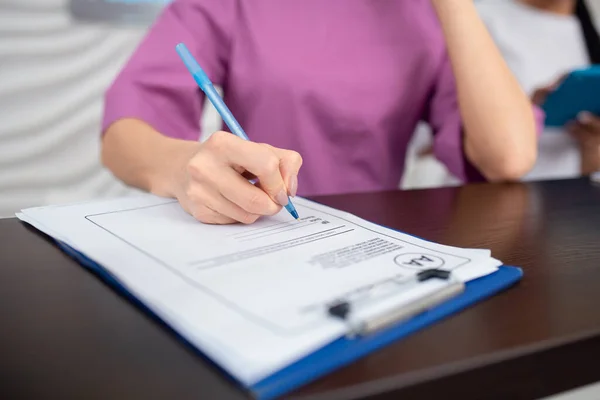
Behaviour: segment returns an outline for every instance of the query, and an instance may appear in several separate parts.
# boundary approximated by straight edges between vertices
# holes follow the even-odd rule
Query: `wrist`
[[[199,142],[173,139],[169,138],[163,145],[164,153],[164,157],[161,157],[161,161],[157,163],[153,169],[149,171],[147,178],[149,190],[150,192],[159,196],[177,198],[183,189],[187,178],[187,173],[186,169],[189,161],[198,151],[201,144]]]
[[[600,146],[594,146],[582,149],[581,158],[582,174],[585,175],[598,171],[600,171]]]

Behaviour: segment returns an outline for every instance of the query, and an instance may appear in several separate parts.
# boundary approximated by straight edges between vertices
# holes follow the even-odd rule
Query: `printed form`
[[[285,210],[275,216],[261,219],[252,225],[204,225],[184,212],[176,201],[149,195],[139,197],[26,209],[18,217],[82,253],[101,266],[169,325],[243,383],[252,384],[345,334],[348,325],[327,315],[327,306],[340,299],[363,305],[365,310],[375,310],[384,303],[404,304],[432,293],[446,283],[436,279],[421,283],[415,282],[414,276],[423,269],[438,268],[453,271],[453,277],[466,281],[494,272],[502,263],[492,258],[488,250],[461,249],[429,242],[370,223],[355,216],[300,198],[293,199],[301,219],[293,220]]]

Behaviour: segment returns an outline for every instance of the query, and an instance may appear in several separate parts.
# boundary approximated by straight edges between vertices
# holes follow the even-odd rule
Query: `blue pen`
[[[200,88],[211,102],[233,134],[245,140],[249,140],[249,138],[226,105],[221,97],[215,89],[211,81],[185,45],[181,43],[176,46],[176,51]],[[294,206],[288,196],[288,203],[285,207],[288,211],[295,219],[300,218]]]

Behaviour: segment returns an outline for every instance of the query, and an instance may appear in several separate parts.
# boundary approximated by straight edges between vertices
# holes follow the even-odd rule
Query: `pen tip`
[[[299,215],[294,206],[289,198],[288,199],[288,204],[284,206],[288,211],[296,220],[299,219]]]

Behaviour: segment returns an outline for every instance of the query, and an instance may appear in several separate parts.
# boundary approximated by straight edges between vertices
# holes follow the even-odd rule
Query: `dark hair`
[[[582,31],[584,36],[589,58],[591,64],[600,64],[600,36],[595,26],[588,8],[584,0],[577,0],[576,9],[576,15],[580,23]]]

